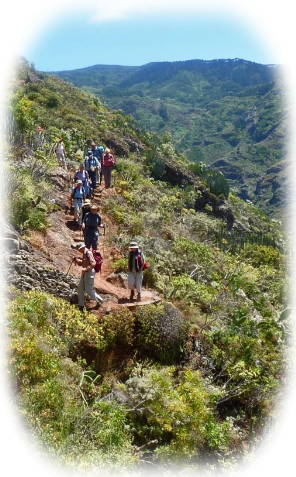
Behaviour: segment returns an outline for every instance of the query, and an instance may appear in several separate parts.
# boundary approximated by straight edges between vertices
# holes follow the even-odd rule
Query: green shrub
[[[188,323],[186,319],[179,310],[169,303],[165,303],[158,305],[151,305],[139,308],[135,313],[136,325],[136,346],[139,353],[144,356],[148,356],[164,364],[171,364],[177,362],[180,358],[184,349],[187,339],[188,327]]]
[[[134,409],[129,415],[129,419],[134,430],[136,441],[143,446],[150,441],[157,439],[158,445],[153,459],[161,461],[167,465],[171,463],[179,463],[186,459],[187,461],[200,455],[205,451],[209,453],[215,450],[224,451],[228,448],[231,424],[227,422],[220,425],[210,405],[210,396],[198,371],[186,370],[178,374],[176,368],[171,366],[158,369],[152,366],[148,367],[137,366],[131,377],[121,389],[125,392],[127,397],[132,400]]]
[[[127,272],[128,270],[128,262],[126,258],[121,258],[117,260],[112,264],[112,269],[116,272]]]
[[[21,198],[18,200],[14,200],[11,205],[10,210],[10,215],[12,224],[22,233],[27,232],[33,230],[44,232],[50,225],[47,216],[48,211],[46,207],[32,207],[32,203],[30,199]]]

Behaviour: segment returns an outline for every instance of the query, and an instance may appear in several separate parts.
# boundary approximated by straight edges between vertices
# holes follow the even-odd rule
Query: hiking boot
[[[133,301],[134,299],[134,294],[135,294],[134,290],[131,290],[130,297],[130,301]]]
[[[79,309],[82,313],[84,311],[85,307],[83,306],[79,306]]]
[[[138,293],[137,298],[137,302],[141,302],[141,293]]]

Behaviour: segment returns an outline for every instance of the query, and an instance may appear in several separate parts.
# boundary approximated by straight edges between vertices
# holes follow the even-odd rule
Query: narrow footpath
[[[116,225],[112,223],[107,215],[103,215],[100,210],[103,205],[106,197],[117,192],[114,188],[109,189],[105,189],[103,184],[98,187],[94,197],[91,202],[99,206],[99,212],[102,217],[102,222],[106,224],[105,233],[104,229],[100,229],[99,244],[98,248],[103,258],[103,261],[101,273],[97,273],[95,277],[95,289],[101,295],[104,300],[103,305],[97,310],[93,310],[96,302],[86,299],[86,309],[97,314],[102,314],[110,312],[114,308],[122,306],[132,308],[158,302],[161,299],[157,293],[151,289],[143,287],[142,294],[142,301],[130,303],[129,299],[130,291],[127,287],[127,280],[123,274],[115,274],[112,267],[112,262],[119,258],[122,258],[120,251],[112,245],[112,235],[116,233]],[[71,245],[83,241],[83,233],[79,230],[78,225],[74,220],[73,210],[70,206],[69,198],[70,192],[59,193],[58,202],[65,205],[50,215],[51,228],[47,230],[45,238],[43,240],[42,249],[47,251],[47,255],[52,265],[59,269],[61,272],[79,277],[81,272],[80,267],[76,266],[72,262],[73,256],[77,253],[71,249]]]

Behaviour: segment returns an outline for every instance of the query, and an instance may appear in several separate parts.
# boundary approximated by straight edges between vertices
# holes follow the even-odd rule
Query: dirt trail
[[[58,201],[64,204],[63,208],[52,213],[50,217],[51,228],[49,228],[43,240],[41,249],[46,253],[47,262],[51,267],[72,275],[80,276],[81,272],[81,268],[72,264],[72,258],[78,253],[71,249],[71,246],[78,242],[83,241],[83,233],[79,231],[77,223],[74,222],[73,211],[69,206],[69,193],[58,192]],[[104,303],[96,313],[104,313],[121,306],[132,308],[156,302],[161,300],[158,294],[154,291],[147,288],[142,290],[142,301],[130,303],[129,298],[130,291],[122,285],[115,283],[110,283],[107,279],[113,272],[112,266],[113,256],[121,253],[110,245],[111,241],[110,233],[114,233],[115,228],[107,215],[103,215],[102,220],[106,225],[105,236],[102,228],[100,229],[99,246],[98,248],[102,255],[103,259],[102,272],[96,274],[95,281],[95,288],[99,294],[103,297]],[[101,206],[108,195],[116,193],[114,189],[104,189],[104,186],[99,186],[97,190],[94,198],[91,202]],[[94,309],[95,303],[87,300],[86,305],[87,309]],[[42,258],[38,256],[38,261]]]

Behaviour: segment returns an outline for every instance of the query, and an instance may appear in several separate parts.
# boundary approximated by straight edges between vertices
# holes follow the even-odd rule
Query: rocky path
[[[76,285],[73,290],[73,280],[77,285],[82,270],[72,262],[73,256],[77,253],[71,249],[72,245],[83,240],[83,234],[78,229],[78,225],[74,222],[73,211],[70,207],[69,200],[70,193],[62,191],[53,196],[59,208],[52,213],[50,217],[51,226],[47,231],[45,236],[37,233],[33,234],[30,240],[30,251],[35,267],[43,267],[51,272],[49,280],[54,279],[51,274],[57,275],[57,280],[64,282],[73,279],[69,291],[72,295],[72,303]],[[130,303],[129,298],[130,292],[127,287],[127,274],[114,273],[112,267],[113,260],[122,257],[119,250],[112,246],[112,234],[116,233],[116,228],[107,216],[102,216],[103,222],[107,224],[106,231],[101,233],[99,240],[99,249],[103,257],[103,264],[101,273],[97,273],[95,279],[95,288],[105,301],[99,310],[93,310],[96,313],[105,313],[122,306],[132,308],[158,302],[162,299],[154,290],[142,288],[142,301]],[[116,193],[115,189],[106,190],[101,186],[91,202],[101,205],[109,194]],[[91,301],[86,301],[86,308],[90,310],[94,309],[95,303]],[[59,292],[59,296],[67,297],[67,288],[64,293]],[[30,284],[29,288],[34,288],[34,283]],[[32,276],[36,274],[33,269]],[[31,262],[30,256],[27,261]]]
[[[50,199],[57,206],[50,215],[49,219],[51,226],[45,234],[33,232],[26,242],[10,225],[6,224],[3,238],[5,253],[4,264],[7,271],[7,284],[22,290],[32,290],[36,289],[48,292],[53,295],[61,297],[73,303],[77,303],[77,287],[81,271],[80,267],[76,267],[72,261],[73,257],[77,252],[71,250],[71,245],[83,240],[82,232],[78,230],[78,226],[74,221],[73,212],[69,206],[69,200],[71,188],[70,174],[59,168],[55,172],[56,186],[52,191]],[[103,222],[107,224],[106,234],[100,234],[99,249],[103,257],[102,272],[95,275],[95,288],[105,301],[99,310],[93,310],[98,314],[110,312],[112,309],[123,306],[132,308],[160,301],[158,294],[154,290],[142,288],[142,302],[129,303],[129,291],[127,287],[127,278],[126,274],[113,273],[112,262],[122,256],[119,250],[112,246],[112,236],[116,231],[116,227],[107,216],[102,216]],[[107,195],[116,193],[115,189],[106,190],[101,186],[92,202],[102,206]],[[91,301],[86,301],[86,308],[92,310],[96,304]]]

